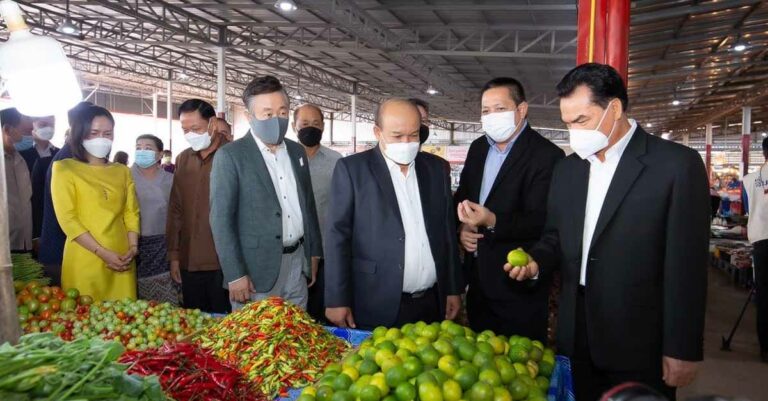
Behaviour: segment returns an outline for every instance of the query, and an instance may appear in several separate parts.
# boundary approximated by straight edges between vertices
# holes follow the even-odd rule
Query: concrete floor
[[[759,348],[756,332],[756,307],[751,303],[732,341],[730,352],[721,351],[722,336],[728,336],[748,295],[747,290],[735,287],[723,272],[710,269],[705,334],[705,358],[701,365],[697,380],[691,386],[678,390],[678,400],[685,400],[694,396],[719,395],[734,400],[768,401],[768,364],[759,361]]]

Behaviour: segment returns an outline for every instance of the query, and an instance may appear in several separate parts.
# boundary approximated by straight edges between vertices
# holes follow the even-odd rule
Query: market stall
[[[364,401],[510,401],[573,400],[569,362],[539,342],[516,336],[506,338],[489,331],[478,333],[451,321],[428,324],[421,322],[397,328],[380,327],[372,332],[321,327],[299,308],[276,297],[253,303],[223,318],[143,300],[93,302],[88,295],[71,288],[65,289],[47,286],[39,265],[24,256],[15,256],[14,272],[17,306],[25,335],[17,346],[6,344],[0,347],[0,400],[168,400],[205,400]]]

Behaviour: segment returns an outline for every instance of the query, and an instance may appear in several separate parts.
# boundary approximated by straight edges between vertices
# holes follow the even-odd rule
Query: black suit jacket
[[[707,175],[700,155],[690,148],[649,135],[639,125],[622,156],[610,185],[599,216],[588,256],[585,300],[587,331],[592,359],[599,368],[614,370],[642,370],[658,366],[662,354],[679,359],[696,361],[702,358],[710,214]],[[546,276],[557,268],[563,273],[557,340],[559,352],[572,356],[575,344],[576,300],[580,277],[584,220],[590,169],[590,163],[572,154],[558,165],[553,176],[549,198],[547,226],[541,240],[530,252]]]
[[[508,252],[519,247],[527,249],[538,241],[545,223],[547,196],[552,172],[556,163],[564,157],[564,151],[532,129],[529,124],[520,134],[503,163],[485,203],[486,207],[497,215],[497,223],[493,232],[481,228],[480,232],[486,236],[478,242],[477,258],[474,254],[465,253],[464,268],[471,286],[475,286],[487,298],[497,300],[529,300],[531,294],[538,294],[539,298],[546,298],[547,290],[541,286],[533,286],[509,280],[503,268]],[[467,199],[478,204],[486,159],[491,146],[484,135],[471,144],[455,197],[456,204]]]
[[[332,179],[330,201],[325,234],[325,307],[351,307],[358,327],[390,326],[396,321],[402,296],[405,235],[391,175],[381,151],[376,148],[341,159],[337,163]],[[446,295],[459,295],[462,291],[462,279],[460,270],[449,174],[444,165],[436,157],[420,152],[416,157],[415,166],[425,223],[432,254],[435,261],[441,309],[445,308]]]
[[[39,238],[41,234],[44,206],[44,200],[46,177],[49,167],[52,163],[54,158],[60,149],[53,148],[49,157],[38,158],[34,165],[31,176],[33,193],[32,198],[33,226],[33,238]]]

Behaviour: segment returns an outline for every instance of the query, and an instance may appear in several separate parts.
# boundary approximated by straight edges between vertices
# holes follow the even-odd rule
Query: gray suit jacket
[[[210,201],[210,220],[214,241],[224,277],[224,285],[246,275],[251,278],[255,291],[267,292],[274,286],[279,274],[282,256],[282,225],[281,208],[269,172],[257,143],[250,132],[242,138],[221,148],[215,155],[211,176]],[[310,267],[311,257],[322,257],[322,244],[306,153],[299,144],[286,139],[285,143],[293,166],[304,224],[304,252]]]

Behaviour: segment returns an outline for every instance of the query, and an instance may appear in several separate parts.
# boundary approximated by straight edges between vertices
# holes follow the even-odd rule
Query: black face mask
[[[429,127],[425,125],[421,124],[423,125],[420,125],[419,136],[420,144],[424,144],[427,140],[429,136],[430,132]]]
[[[304,146],[311,147],[317,146],[320,142],[322,137],[322,130],[318,129],[319,128],[308,126],[310,127],[305,127],[299,130],[297,134],[299,140]]]

